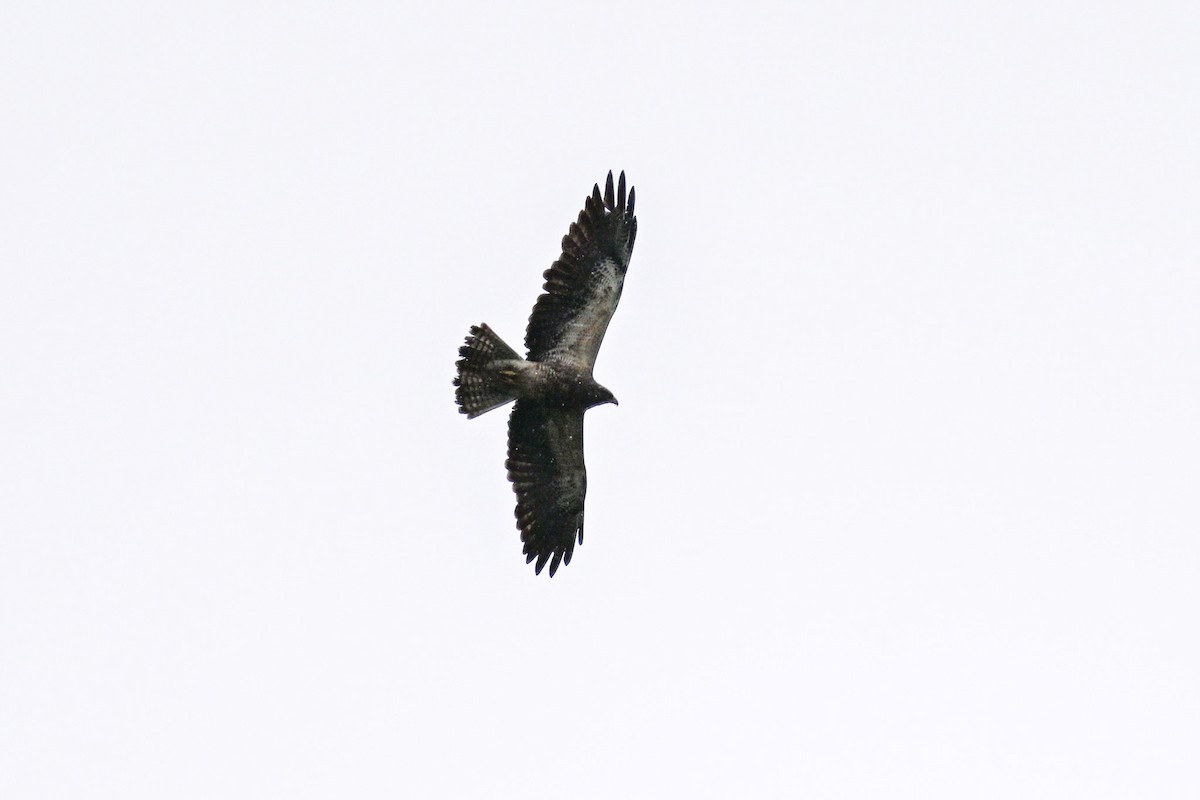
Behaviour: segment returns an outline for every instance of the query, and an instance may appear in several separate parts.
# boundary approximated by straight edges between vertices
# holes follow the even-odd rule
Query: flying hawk
[[[509,421],[507,471],[517,497],[515,512],[527,562],[534,562],[538,575],[548,562],[551,577],[561,563],[569,564],[577,541],[582,543],[586,478],[583,445],[583,412],[596,405],[618,402],[611,392],[593,379],[593,368],[603,337],[619,301],[636,234],[635,193],[631,186],[627,197],[625,175],[621,173],[615,190],[610,170],[603,197],[597,184],[562,242],[562,253],[545,273],[544,293],[538,298],[527,325],[525,360],[484,324],[471,327],[457,363],[456,400],[462,413],[473,418],[516,399]]]

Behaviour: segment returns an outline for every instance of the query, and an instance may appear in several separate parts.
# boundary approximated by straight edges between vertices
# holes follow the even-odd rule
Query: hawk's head
[[[589,394],[587,407],[589,408],[603,404],[612,403],[610,404],[619,405],[618,401],[612,393],[606,388],[596,383]]]

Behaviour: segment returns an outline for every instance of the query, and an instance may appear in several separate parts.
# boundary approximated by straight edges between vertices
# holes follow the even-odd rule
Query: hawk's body
[[[551,577],[561,563],[569,563],[576,543],[582,541],[586,479],[583,449],[583,414],[589,407],[616,401],[612,394],[592,378],[592,371],[601,342],[620,297],[636,234],[633,188],[626,198],[625,177],[622,172],[615,193],[611,171],[602,197],[598,184],[562,242],[562,254],[544,274],[546,283],[530,317],[526,333],[527,358],[523,359],[486,325],[473,326],[459,354],[456,399],[462,412],[472,418],[516,399],[509,423],[508,474],[517,496],[516,515],[527,559],[539,574],[548,561]]]

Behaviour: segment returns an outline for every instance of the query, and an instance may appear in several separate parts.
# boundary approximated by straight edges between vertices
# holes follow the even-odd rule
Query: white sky
[[[1200,7],[1193,3],[833,3],[528,5],[506,10],[471,4],[9,4],[0,28],[0,796],[7,798],[598,798],[631,797],[978,798],[1197,798],[1200,790]],[[622,168],[638,190],[639,236],[625,291],[595,372],[622,402],[589,412],[587,539],[552,581],[524,564],[504,470],[506,411],[468,422],[452,403],[453,360],[469,324],[485,321],[516,345],[559,241],[592,185]]]

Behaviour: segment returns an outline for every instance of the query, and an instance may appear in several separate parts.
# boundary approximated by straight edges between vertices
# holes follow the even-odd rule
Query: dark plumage
[[[614,192],[613,175],[609,172],[603,197],[597,184],[562,242],[562,253],[545,273],[544,292],[536,302],[526,330],[527,357],[523,359],[485,324],[472,327],[457,361],[456,402],[470,419],[516,399],[509,423],[507,470],[517,497],[516,514],[527,562],[534,562],[537,574],[548,564],[551,577],[561,563],[570,563],[576,542],[582,542],[586,480],[583,446],[583,416],[588,407],[617,402],[611,392],[593,380],[592,370],[607,327],[619,301],[636,234],[633,188],[626,194],[625,174],[621,173]]]

